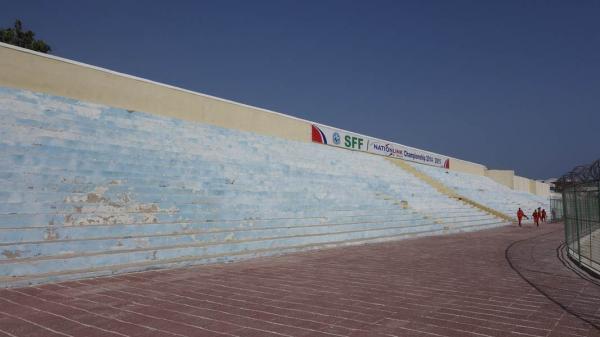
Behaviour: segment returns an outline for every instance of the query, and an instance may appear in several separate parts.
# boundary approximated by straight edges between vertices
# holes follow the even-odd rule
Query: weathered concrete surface
[[[557,248],[561,244],[562,226],[553,224],[539,229],[508,227],[476,232],[293,254],[252,260],[239,263],[147,272],[24,288],[0,290],[0,336],[377,336],[600,336],[598,330],[572,313],[596,324],[600,323],[600,287],[566,267],[557,256]]]
[[[381,157],[314,144],[298,142],[115,108],[54,96],[0,87],[0,287],[13,287],[160,268],[229,261],[310,249],[480,229],[504,225],[505,221],[448,197],[391,164]]]

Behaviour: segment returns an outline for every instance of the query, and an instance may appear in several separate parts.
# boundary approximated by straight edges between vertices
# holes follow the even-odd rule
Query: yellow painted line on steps
[[[459,194],[436,179],[418,170],[401,159],[389,158],[385,158],[395,165],[411,174],[434,188],[441,193],[451,198],[456,199],[490,214],[497,217],[510,222],[514,222],[514,219],[496,210],[481,204],[464,196]]]

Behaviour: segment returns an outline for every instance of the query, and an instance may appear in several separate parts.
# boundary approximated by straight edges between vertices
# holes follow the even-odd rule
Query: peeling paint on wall
[[[48,241],[57,240],[59,239],[59,235],[57,230],[55,227],[51,226],[49,226],[45,231],[44,240]]]
[[[21,256],[21,252],[17,250],[12,251],[8,250],[3,250],[2,253],[2,255],[9,259],[12,259],[17,258]]]
[[[64,220],[64,226],[71,226],[102,225],[111,225],[135,223],[157,223],[158,219],[157,214],[175,214],[179,211],[175,206],[167,209],[161,209],[159,205],[155,203],[139,203],[134,200],[131,193],[125,192],[119,193],[114,199],[106,196],[112,186],[120,185],[122,182],[117,183],[113,180],[104,186],[96,186],[90,193],[69,195],[64,200],[66,205],[72,205],[73,212],[65,215]]]

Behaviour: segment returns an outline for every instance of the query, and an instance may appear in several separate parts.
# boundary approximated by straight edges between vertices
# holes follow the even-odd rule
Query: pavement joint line
[[[238,290],[243,290],[247,291],[248,289],[239,288],[235,287],[230,287],[230,288]],[[262,294],[266,294],[268,293],[262,292],[258,292]],[[381,311],[387,311],[385,310],[377,309]],[[265,297],[261,297],[259,295],[259,298],[261,298],[261,299]],[[301,295],[303,294],[299,294],[297,295]],[[290,302],[293,303],[295,302]]]
[[[353,321],[364,324],[369,324],[369,321],[360,321],[352,318],[335,316],[319,313],[314,312],[310,312],[292,308],[279,307],[268,304],[261,303],[261,305],[272,307],[278,309],[293,311],[297,311],[309,314],[329,317],[333,317],[338,319],[342,319],[346,321]],[[240,301],[248,303],[255,303],[249,301],[234,299],[234,301]],[[338,326],[338,325],[323,322],[318,323],[324,324],[328,324],[331,326]],[[353,330],[360,330],[348,327],[340,326],[346,329]],[[214,297],[225,298],[223,297],[214,295],[202,294]],[[292,317],[297,319],[301,319],[303,318]],[[218,303],[217,301],[212,303]]]
[[[180,304],[176,302],[163,299],[155,297],[151,297],[144,295],[137,294],[102,287],[100,288],[105,290],[122,292],[129,294],[133,294],[136,296],[152,298],[160,301],[164,301],[185,306],[193,307],[207,310],[219,312],[246,318],[256,320],[255,318],[247,316],[240,315],[218,310],[207,308],[203,308],[186,304]],[[234,307],[235,306],[208,300],[192,299],[196,301],[212,303],[224,306]],[[280,325],[292,327],[300,329],[308,330],[313,331],[318,331],[295,326],[293,325],[283,324],[275,322],[267,321],[268,322],[276,325]],[[305,320],[288,316],[280,315],[272,313],[267,313],[272,315],[300,320]],[[314,321],[313,322],[331,326],[336,326],[320,322]],[[239,309],[253,311],[259,311],[249,309],[237,308]],[[142,289],[146,291],[157,292],[148,289]],[[168,293],[180,297],[184,297],[184,296]],[[131,287],[130,288],[140,289],[141,288]],[[108,296],[110,295],[102,294]],[[331,335],[336,335],[335,333]]]
[[[2,333],[10,337],[19,337],[8,332],[1,329],[0,328],[0,333]]]
[[[559,325],[558,324],[564,316],[565,314],[565,312],[562,312],[560,318],[556,321],[555,325],[554,325],[552,330],[557,329],[555,328]],[[549,331],[546,336],[547,337],[549,336],[552,331]]]
[[[503,317],[503,316],[499,316],[499,315],[491,315],[496,317]],[[465,312],[469,312],[469,311],[465,311]],[[530,321],[530,322],[533,322],[533,321]],[[505,316],[504,317],[505,317]],[[507,317],[508,318],[508,317]]]
[[[108,305],[110,307],[119,310],[127,312],[130,312],[137,315],[144,316],[151,318],[154,318],[159,320],[170,321],[175,323],[192,327],[196,328],[210,332],[213,332],[219,334],[223,334],[231,336],[240,337],[238,336],[226,333],[215,331],[198,326],[192,325],[187,323],[175,321],[168,319],[163,318],[136,312],[129,310],[124,309]],[[102,304],[100,303],[95,301],[89,300],[86,301],[92,302],[98,304]],[[76,298],[81,300],[85,300],[87,299],[80,298]]]
[[[188,298],[195,301],[212,303],[225,306],[251,311],[258,311],[260,310],[247,309],[233,306],[228,304],[217,302],[212,301],[204,299],[199,299],[188,297]],[[281,315],[269,312],[264,312],[271,315],[289,318],[308,321],[309,320],[289,316]],[[242,317],[246,317],[249,319],[254,319],[254,318],[247,316],[240,315],[223,312],[228,314]],[[129,286],[131,288],[143,290],[145,291],[156,292],[150,289],[145,289]],[[322,325],[336,326],[331,324],[321,322],[314,321],[315,323],[324,324]],[[187,297],[182,295],[171,293],[171,294],[178,297],[182,297],[186,298]],[[281,324],[282,325],[303,329],[303,328],[291,325]],[[143,295],[131,293],[137,296],[149,297],[147,295]],[[210,309],[206,308],[201,308],[203,309],[217,311],[217,310]],[[279,324],[279,323],[267,321],[274,324]],[[157,298],[158,300],[162,300],[167,301],[167,300]],[[104,288],[103,289],[111,290],[113,289]],[[190,306],[192,305],[182,304],[186,306]],[[118,291],[117,289],[112,291]],[[169,301],[174,303],[173,301]]]
[[[480,299],[480,298],[469,296],[463,296],[463,297],[476,299]],[[445,291],[456,292],[462,294],[463,294],[463,293],[459,291],[449,290],[443,290]],[[423,287],[426,289],[430,289],[432,288]],[[409,286],[413,286],[415,285],[411,285]],[[404,294],[406,293],[402,293],[402,295]],[[442,291],[439,289],[438,289],[438,290]],[[400,293],[399,295],[401,295]]]
[[[310,306],[318,308],[322,308],[326,309],[326,307],[324,307],[316,305],[312,305],[299,302],[288,301],[273,299],[264,297],[256,296],[254,297],[265,300],[277,302],[281,302],[293,304],[297,304],[301,305]],[[359,312],[348,310],[342,309],[337,311],[342,311],[355,314],[366,315],[364,314]],[[243,290],[245,289],[240,289]]]
[[[409,331],[423,333],[429,335],[441,337],[450,337],[452,336],[438,334],[436,333],[428,332],[420,330],[412,329],[399,326],[401,327],[396,327],[399,329],[407,330]]]
[[[2,298],[0,301],[5,301],[15,305],[27,307],[39,312],[40,312],[64,319],[80,325],[105,331],[110,333],[110,331],[89,325],[83,324],[77,321],[61,315],[56,314],[43,310],[36,308],[32,306],[24,305]],[[60,334],[66,336],[72,336],[53,329],[26,319],[18,316],[14,316],[6,312],[2,311],[1,313],[7,316],[11,316],[16,317],[22,320],[35,325],[43,328],[54,333]],[[127,335],[121,335],[127,337]]]
[[[120,308],[112,306],[109,306],[120,310],[121,310],[129,312],[132,312],[139,315],[153,317],[161,320],[165,320],[172,321],[172,320],[162,318],[154,316],[136,312],[127,310],[124,310]],[[99,302],[79,297],[71,297],[79,300],[83,300],[91,302],[98,304]],[[221,334],[223,334],[222,332],[214,331],[197,326],[194,327],[196,327],[206,331],[213,332]],[[254,330],[258,330],[259,329],[244,326],[240,326],[240,328],[245,328]],[[184,325],[190,325],[188,324],[183,322],[175,321],[174,322]],[[144,306],[150,306],[139,303],[135,302],[131,302],[133,303]],[[68,296],[60,294],[61,296],[68,297]],[[66,287],[69,289],[73,289],[74,288],[70,288]],[[107,296],[108,298],[108,295],[104,295],[102,296]],[[113,298],[120,299],[116,297],[115,297]],[[281,335],[282,334],[276,333],[277,334]],[[269,331],[264,331],[267,332],[271,332]],[[209,319],[211,318],[207,318],[205,319]],[[272,332],[270,333],[274,333],[276,332]]]
[[[96,316],[102,317],[107,319],[117,321],[126,324],[138,326],[152,331],[159,331],[170,335],[179,336],[186,336],[179,334],[173,333],[148,326],[141,325],[137,323],[129,322],[113,317],[107,316],[89,311],[89,310],[62,303],[51,301],[46,300],[34,295],[28,294],[12,289],[8,291],[16,292],[25,296],[34,297],[46,302],[52,302],[62,306],[66,306],[77,310],[86,312]],[[64,295],[58,294],[64,297],[68,297]],[[39,288],[33,287],[35,290]],[[32,288],[27,288],[30,289]],[[82,300],[84,299],[79,299]]]
[[[237,325],[241,329],[248,329],[257,330],[265,332],[272,333],[283,336],[287,336],[294,337],[289,335],[279,333],[267,330],[263,330],[246,326],[245,326],[230,322],[217,320],[212,318],[193,314],[188,313],[184,313],[173,310],[163,308],[162,310],[171,311],[177,313],[181,313],[185,315],[192,316],[209,320],[219,322],[225,323],[233,325]],[[132,301],[131,303],[137,305],[145,307],[153,307],[152,305],[144,304],[136,301]],[[121,299],[121,298],[109,295],[103,294],[97,294],[102,296],[111,297],[117,299]],[[182,324],[186,324],[186,323],[179,321],[173,321]],[[209,331],[209,329],[203,329]],[[81,298],[75,297],[79,299]],[[140,314],[142,313],[137,313]]]
[[[363,321],[350,318],[346,317],[336,316],[320,313],[317,313],[313,311],[306,311],[297,309],[282,307],[274,306],[270,304],[266,304],[262,303],[260,304],[263,305],[268,306],[280,309],[291,310],[320,315],[338,318],[348,320],[353,320],[360,323],[370,323],[367,321]],[[190,292],[201,295],[206,296],[216,297],[224,299],[227,299],[235,301],[241,301],[249,303],[254,303],[256,302],[245,301],[247,300],[234,299],[230,299],[222,296],[195,291],[191,291],[187,290]]]
[[[0,310],[0,314],[2,314],[6,316],[15,318],[36,326],[54,333],[69,337],[76,337],[71,335],[60,332],[50,328],[37,323],[18,316],[10,314],[6,312]]]
[[[424,287],[420,286],[422,287],[417,286],[417,287],[429,290],[434,290],[448,292],[454,292],[461,293],[461,291],[460,290],[444,289],[438,288]],[[367,284],[372,286],[375,284],[371,283],[353,282],[351,283],[359,283],[355,286],[358,287],[363,286]],[[380,286],[385,288],[384,285],[382,285]],[[256,277],[255,275],[254,277]],[[316,277],[315,279],[317,279]]]
[[[532,327],[524,325],[509,323],[491,320],[489,319],[479,318],[471,316],[462,315],[447,313],[442,313],[449,315],[458,317],[462,317],[475,320],[488,322],[492,322],[496,324],[504,325],[508,325],[516,327],[522,327],[540,330],[545,331],[550,331],[552,330],[547,329]]]
[[[457,322],[443,319],[429,316],[425,316],[423,317],[428,318],[436,320],[444,321],[454,323],[459,323]],[[485,328],[487,329],[502,332],[502,330],[488,327]],[[478,327],[480,326],[472,324],[466,323],[460,323],[460,324],[474,326],[474,327]]]

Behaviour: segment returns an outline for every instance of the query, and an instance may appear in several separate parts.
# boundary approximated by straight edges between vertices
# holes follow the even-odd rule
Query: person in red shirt
[[[541,215],[541,219],[542,223],[545,223],[546,221],[546,217],[547,215],[545,209],[542,209]]]
[[[539,214],[537,209],[535,209],[532,215],[532,216],[537,227],[539,227],[539,220],[540,214]]]
[[[521,228],[522,218],[524,217],[528,219],[528,218],[522,210],[520,207],[517,212],[518,224]]]

